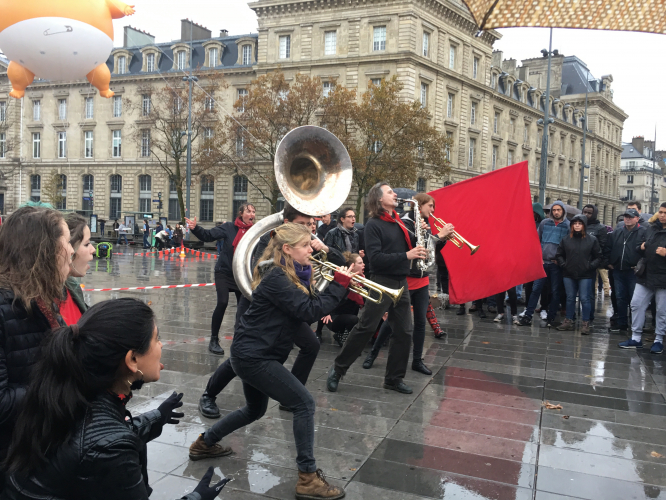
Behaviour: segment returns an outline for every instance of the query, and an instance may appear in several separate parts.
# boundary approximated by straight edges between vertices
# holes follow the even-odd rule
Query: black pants
[[[441,288],[442,292],[448,294],[449,292],[449,274],[447,266],[437,266],[437,282],[439,287]]]
[[[609,269],[608,272],[609,284],[611,288],[611,301],[614,313],[613,316],[617,316],[618,307],[617,302],[617,294],[615,290],[615,285],[614,278],[613,269]]]
[[[300,351],[292,367],[291,373],[304,385],[305,385],[318,354],[320,346],[319,341],[307,323],[302,323],[299,329],[295,332],[294,341],[295,345],[299,347]],[[228,358],[216,370],[209,380],[204,394],[215,398],[229,383],[236,375]]]
[[[212,316],[211,329],[211,338],[217,338],[222,324],[225,312],[229,302],[229,292],[233,290],[236,296],[237,304],[240,299],[241,294],[233,278],[224,273],[215,272],[215,285],[217,296],[217,304]]]
[[[351,332],[335,361],[335,371],[340,375],[344,375],[348,369],[357,359],[376,331],[377,325],[384,313],[388,311],[388,317],[387,321],[391,326],[393,333],[390,344],[385,377],[385,384],[396,385],[405,377],[409,355],[409,351],[412,339],[413,326],[410,302],[406,279],[398,280],[379,275],[374,275],[369,278],[379,284],[395,289],[404,287],[404,291],[396,306],[388,296],[384,295],[382,300],[379,304],[367,301],[360,314],[358,323]]]
[[[508,293],[509,299],[509,303],[511,311],[511,315],[513,316],[517,315],[517,298],[516,287],[513,287],[506,291],[507,292],[502,292],[496,295],[496,305],[498,314],[504,314],[504,301],[505,293]]]

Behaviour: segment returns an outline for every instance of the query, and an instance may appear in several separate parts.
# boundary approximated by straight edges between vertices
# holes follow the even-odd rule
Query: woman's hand
[[[442,227],[440,232],[436,235],[440,240],[444,240],[448,238],[454,231],[454,227],[453,224],[447,223]]]
[[[180,423],[178,419],[184,417],[184,413],[180,412],[175,412],[174,410],[183,406],[183,402],[181,400],[183,396],[183,393],[177,394],[175,391],[157,408],[162,417],[162,424],[176,424]]]
[[[210,466],[207,471],[194,491],[194,493],[198,493],[202,500],[213,500],[218,497],[219,493],[229,481],[230,481],[234,478],[228,477],[223,479],[215,485],[211,486],[209,485],[213,475],[214,468]]]
[[[323,317],[321,320],[324,324],[328,324],[332,322],[332,319],[330,313],[329,315]]]
[[[186,217],[185,218],[186,224],[190,230],[194,229],[197,225],[197,219],[195,215],[194,220],[191,220]]]
[[[341,266],[335,271],[337,272],[351,278],[353,278],[357,273],[351,271],[351,267]]]

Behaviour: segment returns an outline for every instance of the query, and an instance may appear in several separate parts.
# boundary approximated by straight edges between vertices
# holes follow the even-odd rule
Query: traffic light
[[[158,209],[161,210],[163,209],[163,202],[160,200],[158,204]]]

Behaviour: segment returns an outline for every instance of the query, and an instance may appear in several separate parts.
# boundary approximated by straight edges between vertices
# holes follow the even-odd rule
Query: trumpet
[[[384,293],[392,299],[394,306],[398,302],[404,290],[404,286],[397,290],[386,287],[360,276],[353,276],[349,288],[353,291],[370,301],[376,303],[381,303]],[[334,272],[340,270],[338,266],[327,261],[326,253],[320,252],[308,258],[313,262],[313,279],[315,275],[329,282],[334,281]]]
[[[472,256],[479,249],[479,245],[474,246],[464,238],[455,230],[448,238],[456,247],[461,248],[466,245],[470,250]],[[430,216],[433,220],[433,226],[438,233],[440,231],[435,224],[435,222],[443,227],[446,223],[441,219],[431,214]]]

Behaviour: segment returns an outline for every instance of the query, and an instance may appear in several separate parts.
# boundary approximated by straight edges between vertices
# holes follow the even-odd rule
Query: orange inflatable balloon
[[[134,7],[117,0],[0,0],[0,48],[9,60],[8,76],[12,86],[11,96],[17,98],[23,97],[27,86],[37,77],[54,81],[80,79],[85,77],[100,91],[100,95],[108,98],[114,95],[109,86],[111,77],[106,61],[113,47],[113,30],[112,21],[134,13]]]

